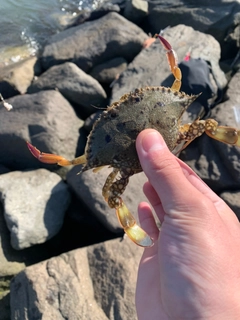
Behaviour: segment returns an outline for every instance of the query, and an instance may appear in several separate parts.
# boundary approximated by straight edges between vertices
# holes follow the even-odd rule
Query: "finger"
[[[149,204],[145,202],[141,202],[138,207],[138,211],[139,221],[141,226],[153,240],[154,245],[151,247],[147,248],[144,251],[142,258],[142,261],[145,261],[145,259],[155,255],[157,252],[157,245],[155,245],[159,237],[159,230],[156,224],[151,208]]]
[[[218,212],[222,219],[225,224],[228,225],[229,229],[233,229],[233,225],[237,227],[237,232],[239,232],[239,223],[238,219],[235,214],[228,206],[216,193],[212,191],[208,185],[203,181],[200,178],[194,171],[183,162],[179,159],[177,159],[177,160],[181,167],[185,176],[192,185],[196,188],[204,195],[210,199],[213,203]]]
[[[143,188],[144,193],[148,199],[154,210],[157,216],[161,223],[163,222],[164,217],[165,213],[163,209],[162,204],[159,197],[157,193],[150,183],[150,182],[147,181],[144,185]]]
[[[152,212],[152,210],[150,206],[147,202],[141,202],[138,207],[138,212],[140,224],[143,229],[148,233],[151,238],[153,238],[154,242],[158,239],[159,234],[159,230],[156,224],[156,222]]]
[[[162,203],[163,209],[167,214],[178,213],[185,213],[198,214],[199,210],[195,210],[199,203],[206,208],[205,213],[208,217],[210,210],[207,210],[208,206],[212,206],[212,203],[199,192],[198,189],[193,186],[186,177],[177,159],[169,150],[160,134],[156,130],[148,129],[141,132],[138,137],[136,145],[139,158],[143,169],[148,178],[149,181],[157,193]]]

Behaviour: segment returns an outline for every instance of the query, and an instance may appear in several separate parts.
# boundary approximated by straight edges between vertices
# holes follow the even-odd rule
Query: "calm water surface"
[[[0,0],[0,65],[8,64],[19,60],[30,54],[34,55],[39,48],[46,40],[49,36],[61,30],[65,24],[69,21],[78,13],[82,10],[89,10],[98,6],[104,0],[19,0]]]

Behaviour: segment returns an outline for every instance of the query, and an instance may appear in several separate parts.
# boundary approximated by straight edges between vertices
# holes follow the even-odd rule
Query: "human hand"
[[[157,228],[149,203],[143,203],[139,204],[139,217],[141,225],[154,240],[154,247],[145,249],[139,267],[136,294],[136,307],[139,320],[157,320],[174,319],[183,320],[192,319],[231,320],[240,319],[240,226],[238,220],[232,210],[185,164],[171,153],[159,133],[151,129],[147,129],[139,134],[136,145],[140,161],[148,180],[144,187],[144,191],[155,212],[161,223],[161,232]]]

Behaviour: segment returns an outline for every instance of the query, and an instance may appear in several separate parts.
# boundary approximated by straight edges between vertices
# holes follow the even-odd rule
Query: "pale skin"
[[[136,145],[140,161],[148,180],[144,187],[144,191],[156,214],[162,224],[160,233],[157,227],[149,203],[143,203],[139,204],[139,217],[141,225],[154,240],[154,246],[145,249],[139,265],[136,293],[136,307],[139,320],[163,320],[167,319],[188,320],[213,320],[240,319],[240,225],[233,211],[185,164],[170,152],[160,134],[152,129],[147,129],[139,134]]]

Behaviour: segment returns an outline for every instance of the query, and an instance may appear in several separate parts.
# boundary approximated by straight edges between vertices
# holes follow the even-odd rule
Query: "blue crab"
[[[188,95],[180,91],[182,77],[180,68],[178,67],[176,54],[167,40],[160,35],[156,35],[166,50],[166,52],[170,69],[175,78],[174,82],[171,88],[161,87],[146,87],[135,90],[122,96],[119,101],[115,102],[102,113],[100,117],[95,123],[91,132],[89,135],[84,155],[83,155],[72,160],[68,160],[61,156],[54,154],[43,153],[28,142],[27,143],[29,149],[33,156],[42,162],[52,164],[57,164],[61,166],[76,165],[83,165],[82,172],[91,169],[95,172],[106,166],[114,168],[107,178],[102,190],[103,196],[111,208],[115,208],[118,219],[125,232],[131,240],[141,247],[149,247],[153,245],[153,241],[149,235],[138,225],[134,217],[128,209],[121,197],[126,187],[131,176],[142,171],[135,147],[135,142],[138,135],[141,131],[147,128],[153,128],[159,131],[164,138],[170,150],[176,154],[175,147],[184,141],[183,149],[192,141],[196,138],[205,133],[212,138],[230,144],[240,146],[240,131],[230,127],[221,126],[213,119],[201,120],[197,119],[193,123],[181,125],[181,119],[183,114],[188,107],[199,95]]]

